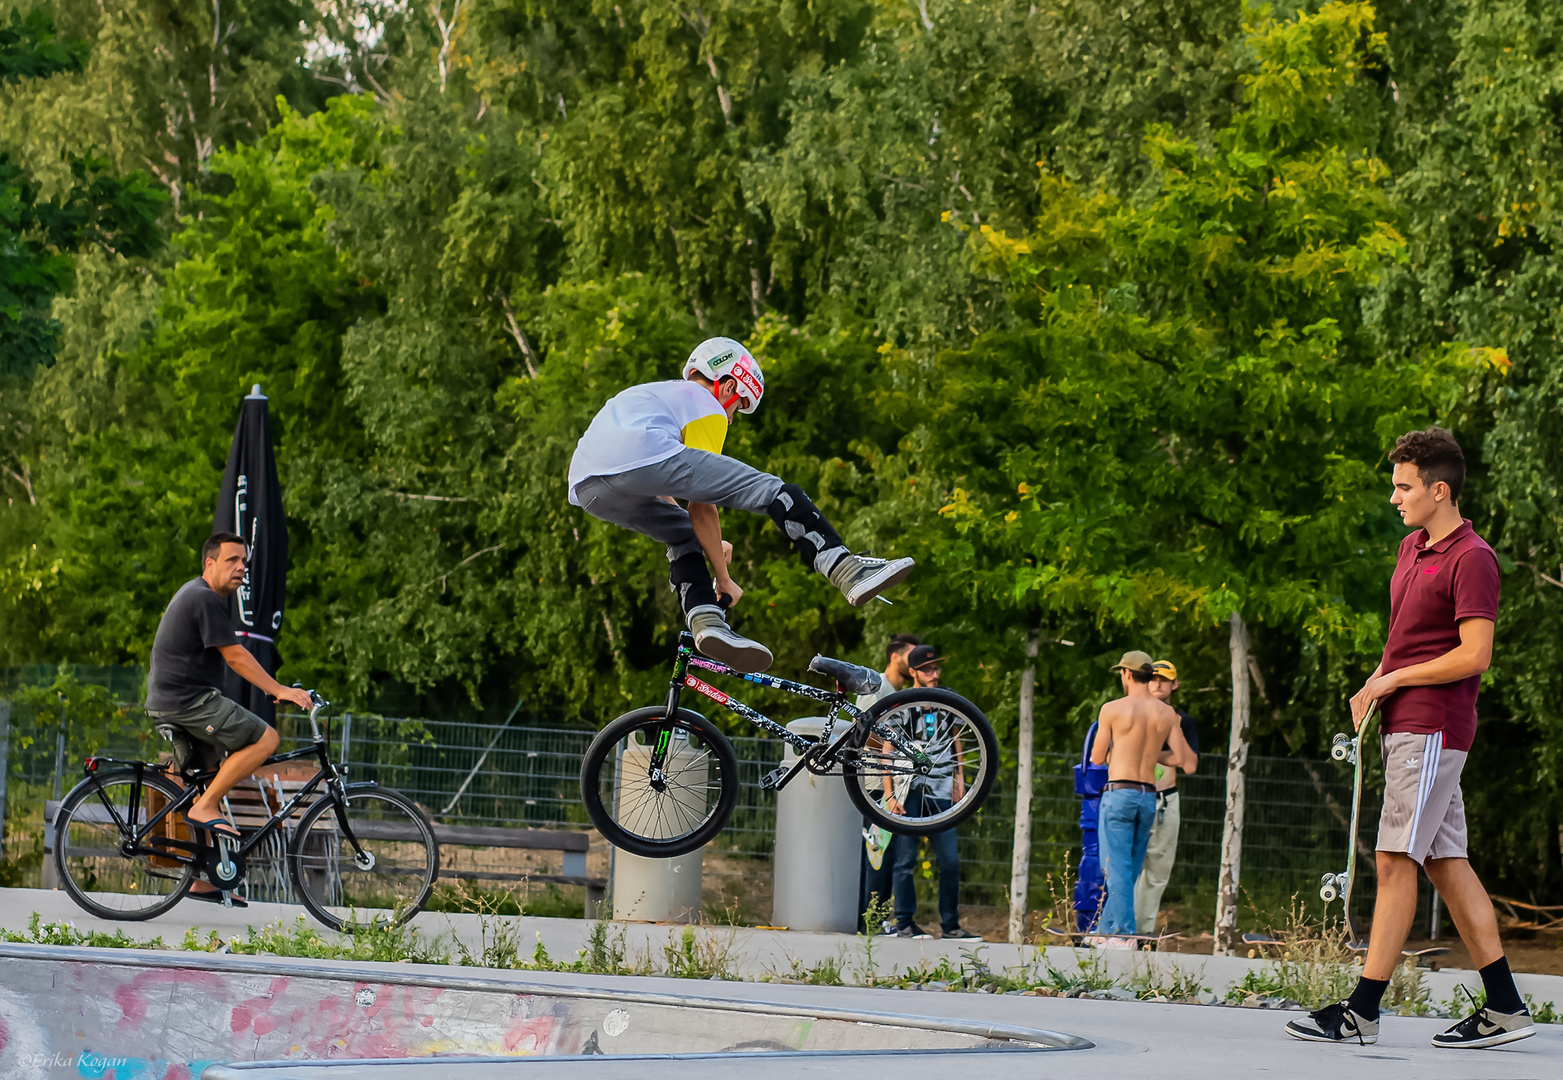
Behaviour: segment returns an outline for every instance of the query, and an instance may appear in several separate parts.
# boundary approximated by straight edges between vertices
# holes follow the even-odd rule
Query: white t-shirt
[[[690,447],[720,454],[728,426],[726,413],[710,389],[692,381],[671,380],[633,386],[620,392],[603,406],[579,441],[568,471],[569,503],[579,506],[575,488],[589,477],[617,475],[665,460]]]

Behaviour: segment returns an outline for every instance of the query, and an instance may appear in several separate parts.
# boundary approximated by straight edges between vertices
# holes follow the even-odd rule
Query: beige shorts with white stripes
[[[1460,780],[1467,753],[1444,748],[1442,732],[1430,734],[1399,732],[1381,736],[1386,785],[1376,850],[1405,853],[1421,865],[1426,859],[1467,858],[1467,829]]]

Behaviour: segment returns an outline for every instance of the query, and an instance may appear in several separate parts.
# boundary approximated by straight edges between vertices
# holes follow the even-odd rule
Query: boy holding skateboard
[[[906,577],[914,566],[911,558],[887,560],[852,554],[802,489],[721,454],[728,427],[738,413],[753,414],[764,395],[764,379],[758,362],[741,343],[729,338],[711,338],[698,344],[682,367],[681,378],[629,387],[607,401],[580,438],[568,470],[569,502],[599,519],[648,536],[666,545],[671,583],[699,652],[743,672],[760,672],[769,667],[773,656],[763,644],[747,639],[727,626],[725,608],[738,603],[744,592],[729,576],[721,535],[719,508],[726,507],[769,515],[808,566],[829,579],[853,606],[861,606]]]
[[[1379,706],[1386,787],[1377,846],[1378,887],[1370,944],[1360,980],[1348,999],[1286,1024],[1289,1035],[1309,1041],[1375,1043],[1378,1037],[1380,1004],[1415,915],[1419,863],[1443,899],[1487,990],[1485,1006],[1431,1040],[1436,1047],[1489,1048],[1536,1034],[1504,956],[1491,903],[1467,859],[1466,825],[1459,777],[1475,733],[1480,675],[1489,667],[1499,595],[1499,572],[1496,556],[1457,509],[1465,474],[1463,454],[1450,432],[1435,427],[1402,435],[1389,457],[1394,464],[1392,502],[1413,532],[1402,541],[1391,583],[1390,627],[1381,664],[1351,701],[1353,723],[1360,727],[1375,701]]]

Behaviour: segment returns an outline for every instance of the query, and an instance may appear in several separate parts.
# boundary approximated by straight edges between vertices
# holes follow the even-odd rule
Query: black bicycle
[[[867,819],[882,827],[903,834],[930,835],[956,826],[980,809],[995,780],[999,749],[990,725],[978,707],[957,694],[936,687],[898,690],[861,711],[848,698],[878,690],[881,676],[870,669],[815,655],[808,669],[836,680],[833,692],[770,675],[741,672],[696,653],[690,633],[680,637],[666,704],[626,712],[603,728],[588,747],[581,769],[582,797],[591,820],[611,844],[637,855],[664,859],[697,850],[718,834],[733,810],[739,787],[738,764],[732,745],[708,718],[679,705],[684,689],[694,690],[789,744],[798,757],[761,778],[762,788],[780,790],[806,769],[816,775],[842,775],[850,799]],[[824,703],[828,712],[818,738],[796,734],[692,674],[691,670],[732,677]]]
[[[159,732],[174,745],[172,764],[89,757],[84,763],[85,778],[63,798],[54,822],[54,858],[60,881],[73,900],[86,911],[104,919],[140,921],[163,915],[185,897],[199,875],[216,887],[226,905],[246,877],[246,864],[258,846],[284,825],[324,785],[324,794],[303,809],[285,853],[294,894],[319,921],[336,930],[369,923],[390,927],[406,922],[426,904],[439,871],[438,844],[430,820],[410,798],[372,782],[346,783],[344,772],[332,760],[316,716],[330,704],[310,690],[311,745],[267,758],[266,765],[314,756],[320,765],[314,777],[255,830],[237,839],[214,833],[215,845],[197,839],[209,830],[192,830],[182,815],[216,773],[195,742],[173,725],[158,725]]]

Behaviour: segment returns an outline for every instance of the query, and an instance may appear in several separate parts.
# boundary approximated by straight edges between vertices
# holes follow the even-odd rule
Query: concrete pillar
[[[857,928],[860,864],[863,849],[862,818],[849,797],[840,775],[817,776],[805,770],[778,793],[773,881],[773,924],[796,930],[853,933]],[[825,720],[817,717],[796,720],[786,726],[794,733],[810,737],[820,736]],[[789,744],[784,754],[783,765],[792,765],[797,756]]]
[[[701,896],[703,855],[701,849],[672,859],[650,859],[619,850],[614,852],[612,878],[613,918],[619,920],[662,922],[697,922],[702,912]],[[617,800],[633,799],[648,787],[647,773],[652,747],[631,744],[623,750],[617,773]],[[691,749],[687,740],[674,739],[666,769],[674,771],[694,765],[690,756],[704,756],[705,751]],[[704,806],[690,806],[691,811],[699,815],[704,813]],[[649,829],[638,826],[637,830],[650,835]]]

